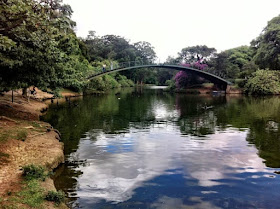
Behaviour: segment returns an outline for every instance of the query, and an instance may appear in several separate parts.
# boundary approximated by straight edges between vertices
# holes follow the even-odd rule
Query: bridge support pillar
[[[230,93],[231,89],[231,85],[227,85],[225,93],[228,94]]]

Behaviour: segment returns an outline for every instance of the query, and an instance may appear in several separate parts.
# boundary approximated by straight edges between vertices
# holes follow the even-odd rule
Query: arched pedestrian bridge
[[[106,69],[106,70],[96,74],[91,75],[87,77],[88,80],[107,74],[121,71],[137,69],[146,68],[155,68],[170,69],[188,72],[188,73],[192,73],[206,79],[215,84],[218,88],[222,90],[226,90],[229,85],[232,83],[228,81],[223,78],[220,77],[211,73],[201,70],[190,67],[182,66],[184,65],[172,64],[161,64],[163,63],[157,64],[144,64],[140,62],[128,62],[126,63],[121,63],[117,65],[119,66],[109,66],[110,70],[107,69],[108,67]]]

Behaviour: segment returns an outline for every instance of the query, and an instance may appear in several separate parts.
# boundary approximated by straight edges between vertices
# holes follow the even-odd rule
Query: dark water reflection
[[[279,170],[280,164],[280,140],[279,136],[280,104],[280,97],[264,98],[194,96],[179,94],[172,94],[166,93],[159,89],[147,90],[135,90],[129,89],[103,96],[87,97],[59,105],[53,105],[44,118],[62,132],[67,160],[66,164],[58,169],[56,173],[55,183],[58,189],[63,189],[70,198],[69,204],[74,208],[230,208],[279,208],[280,200],[280,177],[274,172]]]

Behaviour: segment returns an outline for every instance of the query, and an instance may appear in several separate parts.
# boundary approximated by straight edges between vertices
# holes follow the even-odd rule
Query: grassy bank
[[[49,177],[52,170],[64,161],[63,148],[63,144],[59,141],[60,137],[56,130],[52,129],[51,125],[38,120],[42,109],[47,109],[47,105],[42,102],[38,101],[41,96],[39,92],[38,98],[29,98],[29,101],[22,97],[20,93],[14,93],[14,98],[12,103],[10,91],[4,95],[0,97],[0,177],[0,204],[1,208],[67,208],[63,203],[63,194],[56,191],[53,182]],[[29,173],[27,171],[29,167]]]

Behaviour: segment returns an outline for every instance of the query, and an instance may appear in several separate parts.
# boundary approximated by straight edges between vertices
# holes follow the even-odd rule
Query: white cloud
[[[211,0],[213,1],[205,0],[196,1],[190,0],[175,0],[171,1],[153,0],[143,0],[139,1],[123,0],[64,0],[64,3],[70,4],[74,11],[73,18],[77,23],[77,35],[84,37],[87,35],[89,30],[94,30],[99,35],[113,34],[122,36],[134,42],[141,41],[148,41],[154,46],[158,56],[161,60],[165,59],[168,55],[175,55],[184,47],[204,44],[210,47],[214,47],[219,50],[223,50],[243,45],[248,45],[252,39],[256,38],[271,18],[279,15],[280,0],[269,0],[265,1],[261,0]]]
[[[91,142],[90,137],[90,132],[86,139],[80,141],[79,148],[76,153],[80,160],[87,159],[87,163],[78,168],[83,173],[78,179],[78,185],[77,196],[86,199],[97,202],[101,199],[118,203],[125,201],[131,198],[137,188],[144,186],[151,180],[159,176],[169,174],[174,174],[178,168],[182,168],[187,182],[187,177],[197,181],[197,185],[210,188],[216,185],[229,184],[221,180],[235,178],[233,174],[247,172],[252,172],[252,176],[256,176],[255,172],[267,172],[266,168],[261,158],[257,157],[257,149],[253,146],[248,146],[248,142],[246,141],[247,131],[241,132],[230,129],[226,131],[206,136],[208,140],[196,140],[188,136],[182,137],[176,127],[167,124],[166,127],[157,127],[151,126],[150,129],[143,133],[131,129],[130,132],[123,135],[118,135],[114,138],[109,137],[105,138],[107,142],[105,148],[103,143],[98,142],[104,140],[103,136],[97,137],[95,142]],[[170,133],[169,129],[173,129]]]

